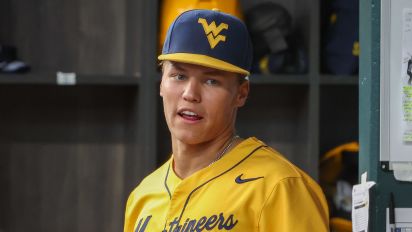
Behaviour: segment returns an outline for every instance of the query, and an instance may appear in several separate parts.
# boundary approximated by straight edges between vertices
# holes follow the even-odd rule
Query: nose
[[[201,100],[201,96],[199,87],[200,87],[195,78],[192,78],[186,83],[183,94],[182,96],[184,100],[190,102],[199,103]]]

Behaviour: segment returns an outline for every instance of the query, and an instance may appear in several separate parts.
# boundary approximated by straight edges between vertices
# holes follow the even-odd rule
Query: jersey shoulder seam
[[[293,177],[302,177],[301,170],[296,166],[289,160],[280,153],[268,146],[267,146],[263,148],[264,151],[268,153],[269,157],[275,161],[278,165],[281,165],[287,167],[289,171],[290,169],[288,176],[284,177],[284,178]],[[281,181],[283,178],[278,180]],[[279,162],[280,160],[281,164]]]

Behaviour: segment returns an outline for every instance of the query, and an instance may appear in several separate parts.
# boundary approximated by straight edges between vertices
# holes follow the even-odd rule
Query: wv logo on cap
[[[211,48],[214,49],[217,44],[221,41],[226,41],[226,36],[222,35],[219,35],[222,30],[224,29],[228,29],[228,24],[224,23],[221,23],[217,28],[215,21],[212,21],[209,25],[207,22],[204,18],[199,18],[198,21],[203,27],[204,30]]]

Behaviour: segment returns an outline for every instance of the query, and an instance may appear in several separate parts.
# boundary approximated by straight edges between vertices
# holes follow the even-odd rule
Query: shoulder
[[[291,162],[276,150],[268,146],[264,143],[256,139],[253,139],[255,143],[262,144],[261,148],[257,150],[245,161],[244,166],[244,170],[248,170],[256,175],[260,175],[265,177],[266,186],[270,189],[274,189],[278,186],[293,183],[297,181],[302,183],[301,187],[308,188],[312,192],[314,192],[318,195],[323,195],[321,189],[317,183],[307,174],[298,167]]]
[[[129,196],[128,203],[127,202],[128,205],[135,201],[139,198],[155,193],[162,192],[164,191],[164,182],[169,166],[169,161],[165,163],[160,167],[144,178],[137,187],[133,190]]]
[[[265,202],[262,207],[261,221],[262,225],[272,225],[273,218],[273,214],[279,211],[287,210],[295,218],[308,218],[308,223],[309,227],[322,228],[316,231],[326,231],[328,216],[328,207],[322,190],[315,180],[314,180],[307,174],[277,151],[257,139],[255,143],[261,143],[263,146],[252,154],[245,162],[245,170],[250,170],[256,174],[253,175],[259,175],[260,172],[265,181],[264,185],[265,193]],[[299,220],[291,220],[290,226],[294,224],[299,224]],[[301,206],[302,210],[295,210],[293,209]],[[287,230],[279,229],[279,231],[292,231],[294,230]],[[302,231],[301,228],[294,231]],[[313,220],[315,223],[309,222]]]
[[[271,191],[270,195],[272,195],[281,192],[285,192],[287,196],[295,194],[298,197],[304,197],[305,195],[313,201],[318,202],[315,204],[326,210],[327,206],[322,190],[316,181],[298,167],[285,158],[284,156],[274,149],[268,146],[264,145],[251,156],[249,162],[249,168],[253,170],[263,172],[266,180],[267,185]],[[257,142],[264,143],[257,140]]]
[[[274,149],[268,146],[263,142],[255,138],[251,138],[252,143],[256,143],[260,148],[255,151],[245,160],[244,164],[247,170],[256,171],[260,172],[273,180],[281,180],[285,178],[292,177],[294,178],[299,177],[304,177],[303,171],[291,162],[280,153]]]
[[[142,180],[138,187],[144,186],[144,188],[156,188],[160,186],[164,186],[164,181],[166,174],[169,170],[168,170],[170,166],[170,160],[164,163],[164,164],[147,176]]]

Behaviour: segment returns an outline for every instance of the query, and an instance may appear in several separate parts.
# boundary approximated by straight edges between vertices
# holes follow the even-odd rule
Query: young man
[[[170,26],[160,59],[162,63],[162,79],[160,87],[160,95],[163,99],[165,117],[171,134],[172,142],[172,157],[161,167],[145,178],[130,195],[126,208],[124,232],[144,232],[227,231],[241,232],[264,231],[269,232],[328,231],[328,210],[322,191],[313,180],[271,148],[255,138],[243,139],[236,135],[235,124],[237,109],[244,105],[249,91],[249,81],[245,78],[249,73],[252,56],[251,42],[246,28],[240,20],[232,16],[217,11],[205,10],[192,10],[181,14]]]

